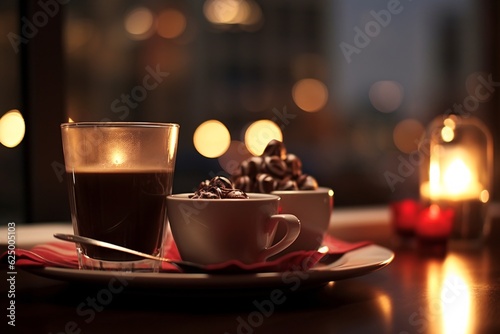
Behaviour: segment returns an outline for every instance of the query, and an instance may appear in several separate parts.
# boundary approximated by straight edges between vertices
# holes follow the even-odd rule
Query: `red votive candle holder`
[[[422,210],[418,218],[415,230],[417,237],[422,243],[433,244],[446,244],[451,234],[454,217],[454,211],[451,209],[442,209],[437,204],[433,204]]]
[[[415,230],[417,222],[421,209],[421,205],[418,201],[411,199],[405,199],[400,201],[394,202],[390,205],[392,217],[392,224],[395,231],[398,235],[405,237],[411,237],[415,234]]]

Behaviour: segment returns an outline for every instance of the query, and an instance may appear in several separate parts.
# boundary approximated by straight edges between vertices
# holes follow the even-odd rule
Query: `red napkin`
[[[242,273],[295,271],[299,270],[303,271],[311,268],[324,257],[330,255],[339,256],[355,249],[363,247],[372,243],[367,241],[352,243],[347,242],[327,236],[324,241],[324,245],[328,247],[328,253],[316,251],[299,251],[287,254],[272,261],[252,264],[245,264],[235,260],[225,262],[220,264],[208,265],[205,268],[207,272],[220,273]],[[75,244],[61,241],[54,241],[48,243],[36,246],[29,250],[16,249],[16,266],[21,267],[57,267],[78,269],[78,262]],[[173,242],[165,257],[173,259],[180,259],[177,248]],[[161,267],[161,272],[180,272],[174,265],[164,262]],[[0,258],[0,263],[5,263],[7,259],[7,251]]]

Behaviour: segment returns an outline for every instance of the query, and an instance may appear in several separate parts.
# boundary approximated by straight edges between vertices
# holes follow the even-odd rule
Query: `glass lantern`
[[[419,149],[421,158],[420,173],[420,196],[424,206],[436,205],[445,210],[450,209],[454,210],[454,219],[451,234],[451,239],[480,239],[487,234],[486,213],[491,191],[493,167],[493,144],[491,134],[486,126],[478,119],[474,117],[461,117],[457,115],[442,115],[433,120],[427,129],[425,136],[420,143]]]

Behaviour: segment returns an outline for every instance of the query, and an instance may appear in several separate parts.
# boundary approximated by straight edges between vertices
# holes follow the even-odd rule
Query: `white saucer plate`
[[[220,274],[164,273],[116,272],[69,269],[50,267],[32,269],[28,270],[37,275],[48,278],[75,283],[85,283],[105,285],[114,284],[117,279],[131,288],[148,289],[195,290],[224,290],[281,288],[285,287],[296,289],[326,284],[331,281],[343,280],[365,275],[382,268],[389,264],[394,258],[394,253],[386,248],[373,244],[349,252],[333,263],[326,265],[319,264],[307,271],[297,272],[293,271],[244,274]]]

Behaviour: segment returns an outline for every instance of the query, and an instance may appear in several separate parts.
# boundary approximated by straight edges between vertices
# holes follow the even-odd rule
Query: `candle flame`
[[[485,189],[479,182],[477,173],[474,169],[474,161],[472,157],[462,150],[457,150],[446,152],[439,146],[435,146],[430,160],[429,173],[429,182],[422,184],[422,196],[434,199],[451,199],[455,200],[464,199],[479,199],[488,201],[488,194],[481,195],[481,191]]]
[[[450,194],[458,195],[466,193],[471,187],[472,179],[472,175],[470,170],[461,158],[457,158],[452,161],[446,170],[443,178],[444,186]]]
[[[436,159],[431,159],[430,166],[429,176],[430,190],[430,194],[434,195],[440,193],[440,175],[441,175],[439,163]]]

